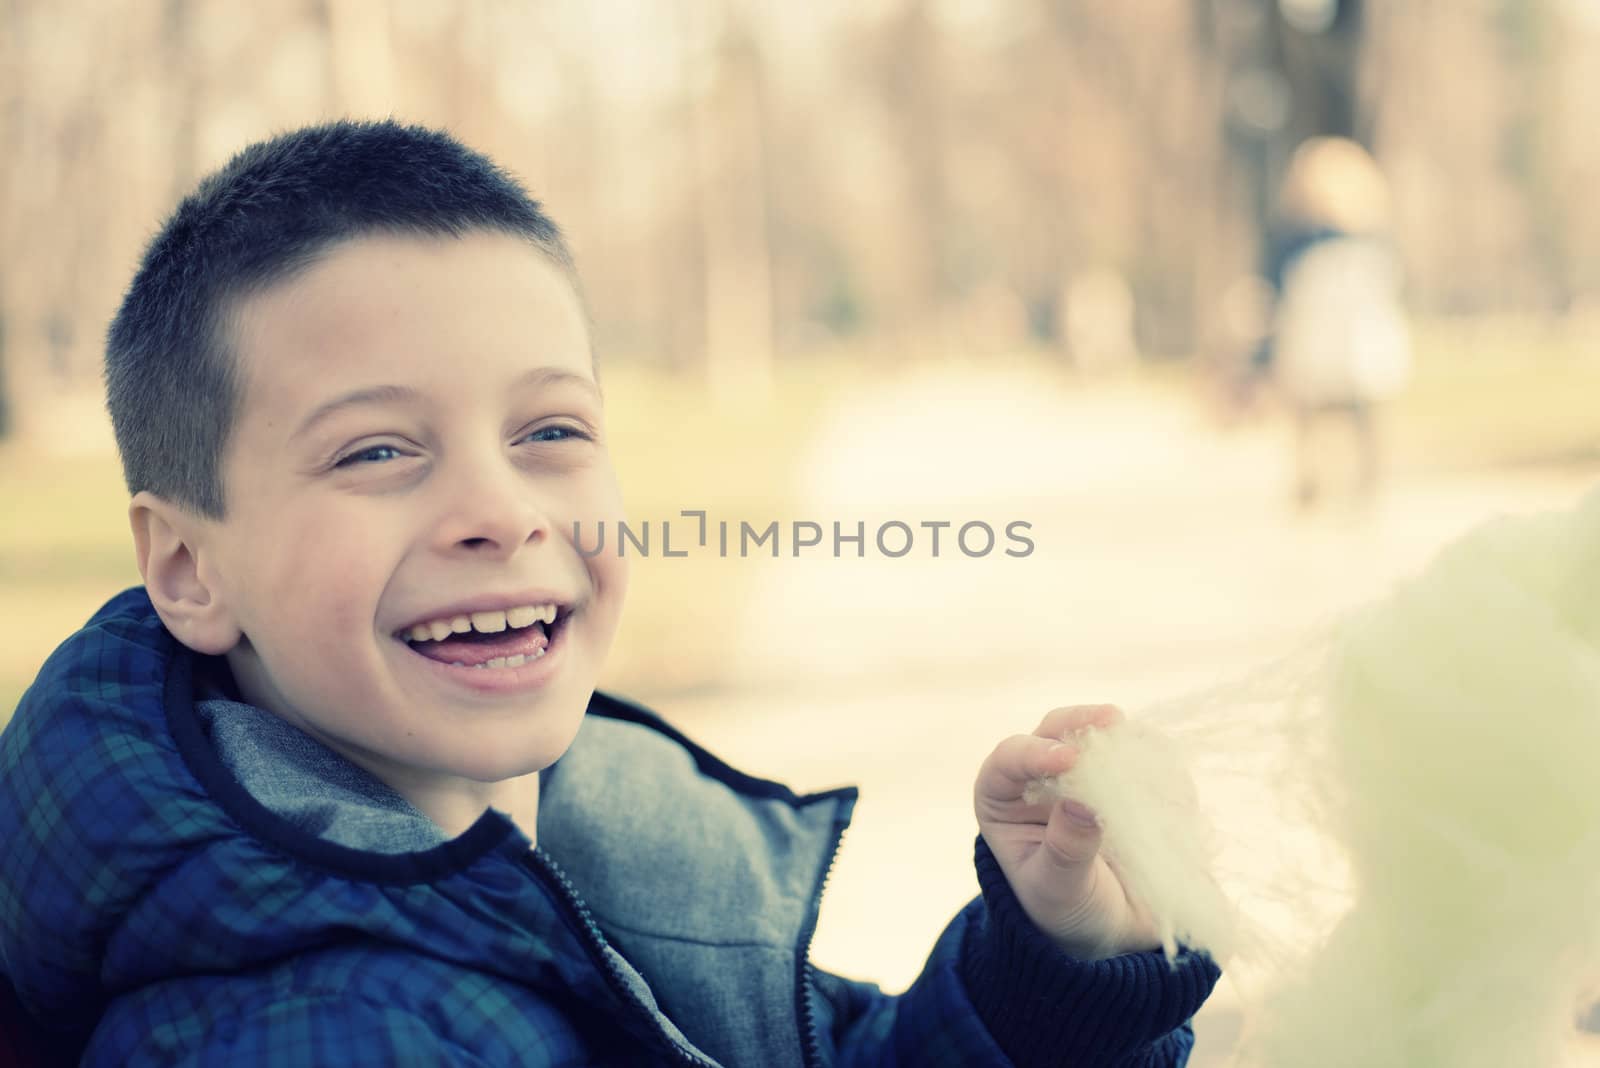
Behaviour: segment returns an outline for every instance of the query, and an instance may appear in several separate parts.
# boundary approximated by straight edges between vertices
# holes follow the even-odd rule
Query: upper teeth
[[[553,604],[520,606],[505,610],[492,610],[457,615],[414,624],[407,633],[411,641],[441,640],[453,634],[475,630],[482,633],[496,633],[511,629],[525,628],[536,622],[553,623],[557,614],[557,606]]]

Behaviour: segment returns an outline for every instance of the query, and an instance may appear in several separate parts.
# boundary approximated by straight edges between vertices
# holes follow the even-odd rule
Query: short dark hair
[[[221,463],[243,394],[225,328],[233,304],[314,264],[336,244],[373,232],[455,237],[481,229],[524,237],[553,260],[576,286],[572,257],[556,225],[518,182],[484,156],[440,131],[395,123],[342,121],[295,130],[246,147],[182,201],[151,242],[108,331],[105,368],[108,404],[130,494],[146,490],[207,517],[223,518],[226,506]]]

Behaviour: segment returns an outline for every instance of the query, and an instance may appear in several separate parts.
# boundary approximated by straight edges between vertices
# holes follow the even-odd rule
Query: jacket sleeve
[[[817,1035],[833,1044],[836,1064],[842,1067],[996,1065],[1017,1068],[1182,1068],[1194,1043],[1190,1021],[1221,975],[1209,956],[1185,949],[1171,965],[1158,950],[1085,963],[1063,953],[1028,921],[982,837],[978,838],[976,859],[982,896],[969,904],[945,930],[917,981],[902,995],[890,998],[873,986],[816,973]]]
[[[442,1038],[416,1013],[343,996],[320,994],[284,999],[241,1014],[220,1016],[203,1031],[184,1042],[169,1029],[152,1030],[147,1041],[126,1057],[101,1058],[92,1043],[83,1060],[85,1068],[114,1064],[119,1068],[198,1068],[225,1065],[235,1068],[339,1068],[353,1064],[380,1064],[396,1068],[483,1067],[481,1059]]]

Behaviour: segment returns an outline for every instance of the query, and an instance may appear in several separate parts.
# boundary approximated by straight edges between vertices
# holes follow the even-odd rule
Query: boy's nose
[[[452,552],[467,552],[508,557],[524,545],[549,538],[550,521],[527,482],[514,472],[479,474],[475,477],[463,478],[457,481],[437,530],[437,541],[441,549]]]

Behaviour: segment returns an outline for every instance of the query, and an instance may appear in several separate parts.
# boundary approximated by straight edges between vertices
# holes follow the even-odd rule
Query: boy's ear
[[[226,598],[204,556],[208,522],[147,491],[134,495],[129,510],[138,566],[150,599],[167,628],[183,645],[205,655],[223,655],[237,644],[242,634],[226,603]]]

